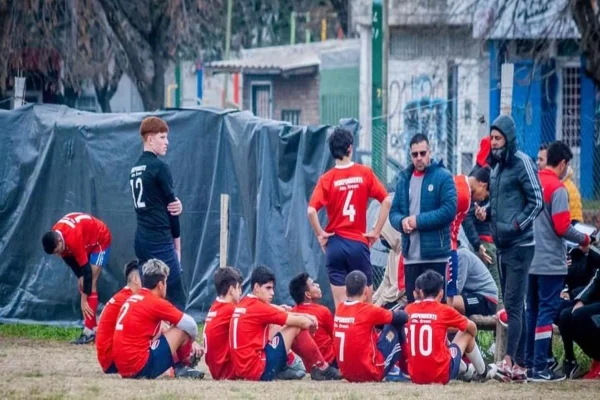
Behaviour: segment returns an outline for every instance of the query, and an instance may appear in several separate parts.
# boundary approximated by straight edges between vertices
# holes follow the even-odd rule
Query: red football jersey
[[[264,349],[269,340],[269,324],[285,325],[289,314],[272,305],[264,302],[253,295],[246,295],[235,308],[232,318],[229,331],[229,341],[236,378],[257,381],[263,374],[266,364],[266,357]]]
[[[217,298],[211,307],[207,315],[204,328],[204,336],[205,360],[207,365],[214,380],[233,379],[235,376],[231,359],[229,341],[229,331],[231,319],[236,305],[232,303],[225,302]]]
[[[391,323],[393,316],[392,312],[372,304],[355,301],[346,301],[338,305],[334,320],[334,344],[336,352],[338,365],[343,377],[350,382],[358,382],[381,381],[384,376],[384,358],[377,348],[378,334],[374,326]]]
[[[456,216],[452,223],[450,228],[451,232],[451,245],[453,250],[457,250],[458,246],[458,238],[460,227],[468,213],[471,205],[471,189],[466,175],[456,175],[454,179],[457,192],[457,209]]]
[[[303,303],[295,306],[292,310],[292,312],[302,313],[312,315],[318,320],[318,328],[314,334],[314,340],[318,347],[325,361],[331,364],[335,359],[335,352],[333,344],[333,316],[329,309],[321,304],[311,303]],[[310,367],[306,365],[308,373],[310,371]]]
[[[410,304],[404,309],[409,315],[407,341],[407,347],[410,351],[403,353],[407,356],[409,374],[413,383],[422,384],[440,383],[445,385],[449,380],[449,369],[451,358],[447,340],[447,328],[455,328],[463,332],[467,329],[468,319],[453,308],[449,306],[433,300],[428,299]]]
[[[98,323],[95,342],[98,360],[103,370],[106,371],[114,361],[112,352],[113,344],[113,338],[117,319],[122,306],[125,302],[133,293],[129,287],[124,287],[109,300],[102,312]]]
[[[99,252],[108,248],[111,243],[111,234],[108,228],[103,222],[96,218],[87,214],[77,212],[66,215],[55,224],[52,228],[53,231],[57,231],[62,235],[65,245],[65,250],[59,255],[62,257],[72,256],[82,268],[88,263],[88,256],[93,253]]]
[[[152,340],[158,337],[161,327],[161,322],[165,321],[175,325],[180,322],[184,314],[167,301],[155,295],[148,289],[142,288],[139,292],[129,297],[121,309],[116,323],[113,344],[114,361],[118,371],[122,377],[133,377],[142,370],[148,360],[150,347]]]
[[[369,198],[374,198],[381,202],[386,198],[388,192],[370,168],[360,164],[353,163],[345,167],[334,167],[320,177],[308,205],[318,210],[325,205],[329,222],[325,230],[345,238],[369,243],[362,235],[367,232],[367,222],[366,217]]]

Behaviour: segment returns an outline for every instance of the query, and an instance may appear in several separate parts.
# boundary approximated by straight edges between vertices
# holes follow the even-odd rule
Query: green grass
[[[61,341],[61,342],[70,341],[78,337],[81,333],[81,328],[71,327],[65,327],[41,325],[25,324],[0,324],[0,336],[11,337],[16,337],[32,339],[50,340]]]
[[[594,211],[600,210],[600,200],[582,200],[582,206],[583,210]]]
[[[494,332],[490,331],[478,331],[477,342],[483,357],[487,364],[494,361],[494,356],[489,349],[494,342]],[[561,363],[564,359],[564,349],[562,341],[558,335],[554,335],[552,343],[553,353],[556,358]],[[591,363],[591,359],[583,353],[579,346],[575,345],[574,348],[576,358],[580,367],[584,370],[589,370]]]
[[[29,324],[20,324],[0,324],[0,336],[44,340],[51,340],[63,342],[68,342],[78,337],[81,333],[81,328],[73,327],[65,327]],[[203,324],[198,324],[199,334],[199,338],[202,338]]]

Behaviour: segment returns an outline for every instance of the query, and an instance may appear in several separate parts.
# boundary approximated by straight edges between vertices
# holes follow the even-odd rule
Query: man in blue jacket
[[[525,324],[524,303],[529,270],[533,259],[535,243],[533,228],[535,220],[543,208],[542,192],[535,162],[517,148],[516,128],[514,120],[509,115],[501,115],[492,123],[490,135],[493,159],[496,163],[492,171],[490,185],[490,212],[486,211],[482,208],[477,208],[475,214],[481,220],[491,220],[493,238],[497,248],[501,282],[506,314],[499,313],[500,322],[508,322],[506,357],[498,364],[498,378],[504,381],[523,381],[527,379],[524,363],[525,337]]]
[[[417,277],[427,270],[431,269],[446,277],[446,270],[451,249],[450,244],[450,225],[456,216],[457,204],[457,195],[454,181],[450,172],[445,168],[441,162],[432,162],[429,147],[429,142],[426,136],[422,134],[415,134],[410,141],[410,153],[413,164],[400,173],[394,198],[389,216],[390,224],[397,230],[402,233],[402,253],[404,258],[406,294],[409,304],[415,301],[413,293]]]

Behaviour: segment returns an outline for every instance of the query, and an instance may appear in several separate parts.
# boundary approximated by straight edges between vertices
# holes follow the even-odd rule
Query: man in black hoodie
[[[491,125],[491,152],[494,165],[491,176],[490,187],[490,205],[489,212],[482,208],[477,208],[476,215],[481,220],[491,219],[493,239],[497,247],[501,281],[501,287],[508,321],[507,353],[498,366],[498,377],[505,381],[522,381],[527,379],[524,364],[525,334],[524,329],[525,325],[524,304],[528,273],[534,254],[535,242],[533,232],[533,223],[542,209],[543,205],[542,193],[536,166],[531,158],[517,149],[516,129],[514,121],[509,115],[501,115]]]

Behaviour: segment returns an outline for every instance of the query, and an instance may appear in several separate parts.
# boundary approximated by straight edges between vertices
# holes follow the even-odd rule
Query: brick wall
[[[311,75],[302,75],[285,78],[280,76],[274,77],[273,97],[274,95],[273,119],[281,120],[282,110],[301,110],[299,123],[302,125],[308,125],[319,124],[319,77],[317,73]]]
[[[251,111],[252,82],[260,81],[265,82],[270,81],[272,85],[272,108],[273,110],[272,119],[277,120],[281,120],[282,116],[282,110],[300,110],[300,117],[299,124],[302,125],[320,124],[319,111],[319,78],[318,74],[313,74],[309,75],[300,75],[287,78],[280,76],[268,76],[248,75],[244,76],[243,83],[243,109]]]

